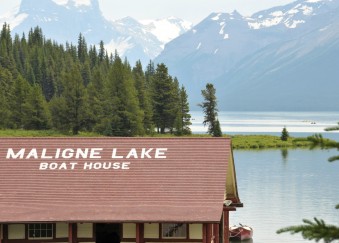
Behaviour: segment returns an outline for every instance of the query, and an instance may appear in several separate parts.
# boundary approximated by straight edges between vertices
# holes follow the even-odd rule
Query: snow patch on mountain
[[[109,43],[105,44],[105,48],[108,52],[109,53],[114,53],[116,49],[116,51],[120,54],[118,55],[125,55],[126,51],[133,48],[134,46],[134,44],[130,42],[131,38],[132,37],[129,37],[125,38],[117,38],[116,40],[112,39]]]
[[[280,92],[276,87],[286,86],[285,81],[291,87],[295,87],[301,94],[305,94],[305,88],[308,81],[315,80],[314,84],[318,85],[323,75],[317,72],[313,75],[307,75],[308,71],[316,70],[316,65],[321,64],[322,70],[330,70],[320,61],[331,60],[331,66],[337,59],[339,28],[338,20],[339,0],[296,0],[290,3],[258,12],[249,17],[245,17],[236,12],[230,13],[212,13],[185,34],[167,44],[163,52],[155,59],[156,63],[164,62],[176,77],[184,83],[189,95],[191,104],[199,103],[201,99],[199,95],[207,80],[213,82],[221,95],[221,103],[223,108],[229,109],[233,100],[238,100],[232,109],[242,106],[246,108],[251,105],[251,101],[262,97],[250,92],[254,90],[262,94],[270,82],[275,83],[271,86],[274,92],[266,91],[275,95]],[[267,100],[272,97],[267,95],[265,100],[256,108],[269,107]],[[299,75],[297,79],[283,73],[286,72]],[[323,55],[319,62],[313,59]],[[303,69],[302,74],[297,73],[299,68]],[[306,75],[308,79],[303,79],[301,75]],[[252,97],[246,99],[246,103],[241,100],[247,97]],[[265,77],[263,83],[261,83],[262,77]],[[280,103],[285,105],[285,99]],[[330,47],[326,45],[333,42]],[[246,95],[241,90],[246,90]],[[299,103],[295,99],[293,103]],[[293,83],[288,79],[293,79]]]
[[[170,17],[168,18],[152,20],[141,20],[140,23],[144,25],[149,32],[156,36],[159,41],[163,43],[163,46],[170,41],[189,30],[193,27],[191,22],[180,19],[174,17]]]
[[[67,5],[67,4],[69,0],[51,0],[54,2],[59,5]]]
[[[21,4],[16,9],[0,17],[0,24],[5,22],[9,24],[13,35],[16,34],[28,33],[31,28],[38,26],[42,29],[45,36],[63,44],[67,42],[76,43],[79,33],[82,33],[85,38],[88,45],[97,45],[102,40],[109,54],[117,50],[120,55],[127,57],[130,62],[133,63],[140,59],[143,63],[148,63],[150,59],[153,59],[161,53],[167,43],[192,28],[192,23],[184,20],[173,17],[162,19],[143,21],[141,22],[129,17],[113,21],[107,20],[103,15],[100,9],[98,0],[21,0]]]
[[[86,6],[90,6],[92,5],[91,0],[51,0],[54,2],[59,5],[65,6],[66,5],[71,5],[77,7]]]
[[[11,29],[12,29],[19,25],[28,17],[28,14],[24,13],[22,13],[18,14],[19,10],[19,6],[17,6],[10,11],[6,13],[2,16],[0,16],[0,23],[5,23],[5,22],[10,25]]]
[[[218,21],[220,17],[220,16],[223,14],[219,13],[217,15],[211,18],[211,20],[216,21]]]
[[[288,28],[296,28],[298,25],[306,23],[304,17],[314,15],[314,9],[313,5],[317,5],[318,8],[320,3],[322,5],[324,0],[308,0],[303,2],[301,1],[295,5],[291,4],[290,8],[277,9],[277,7],[270,10],[262,11],[260,15],[252,16],[251,18],[247,18],[248,20],[248,26],[252,29],[257,30],[263,28],[268,28],[282,24]],[[266,12],[266,18],[264,17]]]

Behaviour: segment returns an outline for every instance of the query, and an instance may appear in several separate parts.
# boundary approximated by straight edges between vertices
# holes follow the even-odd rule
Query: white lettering
[[[155,158],[158,159],[165,159],[166,157],[165,153],[167,150],[167,148],[157,148],[155,152]]]
[[[148,158],[153,158],[148,154],[154,149],[152,148],[151,148],[147,150],[144,148],[142,150],[141,157],[142,159],[146,157],[145,156]]]
[[[95,164],[94,162],[93,168],[96,169],[101,169],[102,165],[100,162],[96,162]]]
[[[132,148],[126,157],[127,158],[129,158],[133,156],[134,159],[137,159],[138,157],[138,156],[137,152],[135,148]]]
[[[40,170],[46,170],[48,167],[48,163],[40,163],[39,171]]]
[[[90,158],[93,159],[100,159],[101,157],[101,155],[100,154],[103,149],[101,148],[92,148],[90,152]]]
[[[58,148],[57,147],[56,152],[55,158],[58,159],[60,156],[60,150],[62,149]]]
[[[120,169],[120,163],[119,162],[115,162],[114,164],[113,162],[113,169]]]
[[[73,149],[67,148],[69,149],[64,149],[62,152],[62,158],[67,159],[69,159],[73,157],[74,151]]]
[[[76,153],[76,154],[75,158],[79,159],[80,157],[83,158],[87,158],[88,154],[88,148],[85,148],[83,151],[81,148],[77,148]]]
[[[41,159],[52,159],[53,157],[54,156],[50,156],[46,155],[47,151],[47,149],[45,148],[42,149]]]
[[[117,150],[115,147],[112,152],[112,158],[117,159],[125,158],[122,156],[118,156],[117,154]]]
[[[6,159],[15,159],[20,158],[18,159],[23,159],[25,151],[25,148],[20,149],[20,151],[19,152],[15,154],[12,148],[8,148]]]
[[[52,162],[54,163],[50,163],[49,165],[49,169],[54,170],[58,168],[58,163]]]
[[[38,159],[38,156],[36,148],[33,148],[30,152],[26,157],[26,159],[28,159],[32,157],[35,159]]]
[[[76,165],[79,163],[75,162],[72,162],[70,163],[71,167],[71,170],[74,170]]]
[[[62,169],[67,170],[67,164],[65,162],[61,164],[58,169],[61,170]]]
[[[90,162],[86,162],[84,165],[83,169],[85,170],[89,169],[90,171],[92,169],[92,165],[94,165]]]
[[[129,170],[129,168],[130,162],[123,162],[121,168],[121,169],[125,170]]]

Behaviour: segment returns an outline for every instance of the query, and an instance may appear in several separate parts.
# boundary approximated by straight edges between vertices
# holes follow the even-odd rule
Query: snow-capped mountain
[[[306,109],[339,109],[339,98],[334,99],[333,88],[321,95],[317,103],[310,105],[312,94],[325,90],[319,88],[320,84],[331,84],[336,91],[339,86],[339,74],[336,68],[328,68],[339,62],[339,27],[338,22],[339,10],[339,1],[333,0],[299,0],[290,4],[261,11],[249,17],[245,17],[236,12],[230,13],[213,13],[189,31],[167,44],[163,52],[154,61],[166,63],[173,74],[186,86],[190,99],[191,104],[201,103],[201,91],[207,82],[213,82],[217,88],[219,100],[219,108],[223,110],[271,110],[278,109],[283,110]]]
[[[105,19],[101,12],[98,0],[22,0],[19,9],[13,13],[0,18],[0,23],[6,22],[10,24],[12,32],[20,35],[37,26],[41,27],[46,38],[52,39],[62,43],[68,42],[76,44],[80,33],[85,37],[87,44],[98,45],[102,39],[105,44],[105,48],[110,52],[114,53],[116,49],[121,56],[126,56],[132,65],[139,59],[145,64],[151,59],[155,58],[163,49],[166,43],[189,29],[191,24],[186,21],[175,18],[170,18],[143,22],[139,22],[129,17],[120,20],[112,21]],[[166,28],[171,31],[162,31]]]
[[[127,17],[122,19],[118,20],[112,22],[113,27],[123,36],[127,36],[128,40],[125,46],[133,45],[135,48],[127,48],[123,50],[123,54],[130,59],[136,60],[140,58],[140,55],[147,55],[147,61],[154,58],[160,54],[163,50],[166,43],[174,39],[189,30],[192,26],[190,22],[182,20],[178,18],[171,17],[163,19],[151,20],[138,21],[130,17]],[[116,49],[120,50],[123,48],[118,48]],[[110,49],[115,49],[111,47]]]
[[[164,19],[148,20],[142,20],[141,23],[145,26],[147,30],[155,36],[156,36],[159,41],[163,43],[163,46],[175,38],[186,32],[192,28],[192,23],[172,16]]]

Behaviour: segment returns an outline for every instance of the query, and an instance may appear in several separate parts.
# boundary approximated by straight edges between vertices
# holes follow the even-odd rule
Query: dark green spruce
[[[201,91],[204,101],[198,105],[203,109],[204,114],[205,114],[203,123],[205,126],[208,125],[208,129],[207,133],[213,136],[214,137],[221,137],[222,133],[219,120],[218,119],[218,112],[217,103],[216,90],[213,85],[214,84],[208,83],[205,89]]]
[[[71,43],[59,44],[54,41],[44,37],[42,29],[38,27],[30,29],[27,38],[25,35],[12,37],[9,24],[4,23],[0,33],[0,129],[20,129],[43,130],[50,129],[60,131],[66,134],[78,134],[82,132],[94,132],[109,136],[141,136],[157,132],[162,133],[171,133],[179,135],[189,134],[190,118],[188,100],[184,87],[179,88],[179,81],[171,76],[166,65],[162,63],[157,65],[150,61],[144,71],[140,60],[132,67],[127,59],[122,60],[117,52],[109,55],[102,41],[96,46],[88,46],[83,35],[80,33],[75,45]]]

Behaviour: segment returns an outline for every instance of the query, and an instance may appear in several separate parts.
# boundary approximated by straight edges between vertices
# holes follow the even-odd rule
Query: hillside
[[[221,110],[321,110],[338,110],[339,104],[339,99],[335,92],[339,87],[338,69],[334,66],[338,61],[338,50],[339,28],[338,24],[339,8],[339,2],[328,0],[299,0],[290,4],[265,10],[248,17],[241,16],[238,12],[228,13],[213,13],[189,31],[167,44],[163,52],[156,58],[155,62],[165,62],[173,72],[185,84],[192,104],[197,104],[201,100],[200,91],[208,81],[214,83],[218,92],[219,106]]]

